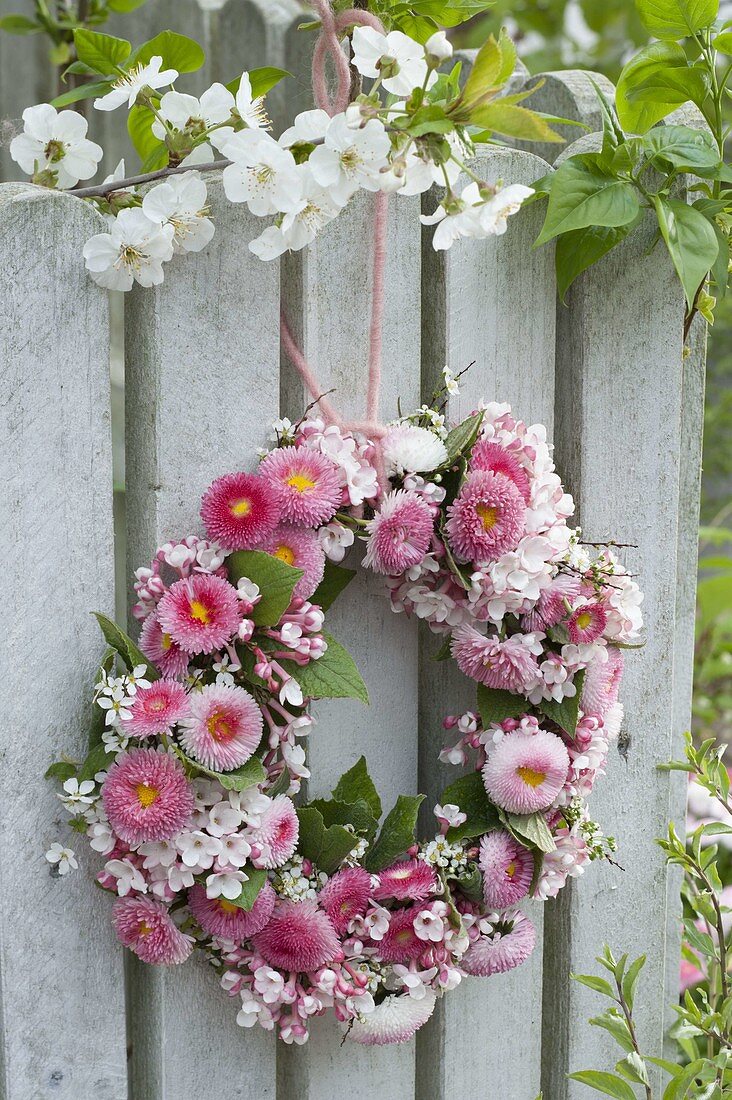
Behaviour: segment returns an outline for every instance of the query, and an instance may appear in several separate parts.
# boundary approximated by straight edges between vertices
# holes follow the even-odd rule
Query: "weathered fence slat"
[[[328,616],[328,628],[351,651],[370,691],[370,708],[352,700],[326,702],[315,707],[318,721],[308,743],[308,765],[312,772],[311,795],[328,794],[339,776],[365,754],[386,812],[400,793],[414,793],[417,784],[418,650],[416,624],[392,613],[382,579],[359,567],[358,574]],[[324,390],[335,389],[331,399],[345,416],[362,418],[365,410],[373,234],[373,197],[361,194],[309,249],[287,258],[284,265],[283,304],[294,336],[315,371]],[[383,352],[382,417],[396,418],[399,398],[405,412],[420,405],[420,244],[419,201],[396,197],[389,204],[389,245],[386,271]],[[319,1021],[307,1046],[281,1051],[280,1081],[285,1083],[281,1100],[327,1100],[346,1085],[352,1100],[366,1100],[376,1096],[412,1097],[414,1085],[414,1045],[376,1050],[351,1043],[341,1049],[341,1034],[332,1022]],[[303,411],[303,387],[287,362],[283,379],[285,412],[293,419]],[[358,565],[360,550],[355,547],[345,565]]]
[[[166,540],[201,530],[196,504],[212,479],[228,471],[250,469],[254,450],[265,442],[268,422],[277,415],[279,402],[278,273],[276,265],[265,266],[248,251],[247,245],[262,225],[243,208],[224,201],[220,179],[209,178],[209,197],[218,230],[208,249],[191,259],[169,265],[163,287],[131,294],[127,302],[127,507],[129,572]],[[224,996],[209,965],[198,957],[190,964],[161,973],[142,966],[134,966],[130,1005],[132,1033],[133,1096],[149,1100],[191,1100],[195,1097],[221,1095],[251,1100],[274,1096],[275,1054],[272,1037],[259,1030],[244,1031],[235,1024],[237,1004]]]
[[[481,399],[511,402],[518,416],[530,423],[542,420],[551,435],[553,414],[555,318],[552,249],[532,251],[531,246],[541,223],[536,208],[510,224],[506,236],[477,242],[462,242],[446,255],[433,252],[431,228],[425,234],[423,264],[423,393],[428,400],[446,364],[455,372],[476,361],[463,380],[461,396],[452,402],[451,415],[463,419]],[[417,1036],[418,1100],[450,1100],[456,1096],[500,1096],[532,1100],[539,1090],[540,1060],[542,959],[540,905],[530,913],[537,926],[537,947],[531,960],[513,973],[488,979],[468,978],[437,1006],[434,1017]],[[424,631],[420,689],[420,791],[426,792],[425,811],[428,818],[444,786],[458,776],[455,768],[436,761],[445,736],[441,723],[446,713],[460,713],[474,707],[474,687],[455,667],[431,662],[431,655],[439,648],[440,640]],[[545,162],[530,153],[496,149],[473,164],[480,178],[529,184],[549,170]],[[506,1057],[515,1046],[516,1020],[521,1019],[521,1058]],[[431,213],[436,199],[428,194],[424,202]]]
[[[679,750],[680,733],[674,702],[674,664],[692,661],[687,627],[683,650],[676,634],[676,599],[682,375],[683,298],[668,256],[658,247],[651,250],[653,228],[647,225],[578,280],[557,316],[557,462],[575,497],[585,539],[613,538],[638,547],[624,553],[630,568],[642,578],[648,638],[644,648],[631,654],[623,684],[624,727],[617,745],[611,749],[607,775],[593,792],[592,815],[618,837],[623,871],[607,864],[594,865],[584,878],[571,882],[546,911],[544,1006],[544,1089],[553,1100],[580,1100],[584,1089],[565,1080],[568,1070],[609,1067],[616,1061],[612,1042],[584,1023],[598,1008],[597,995],[567,978],[570,972],[587,971],[604,943],[633,957],[647,951],[649,956],[637,1000],[639,1040],[645,1052],[660,1054],[662,1048],[665,986],[665,947],[669,917],[662,854],[650,841],[665,831],[669,811],[670,779],[656,767]]]
[[[61,879],[53,873],[43,854],[54,841],[69,845],[68,816],[43,778],[44,768],[64,754],[85,757],[94,673],[102,648],[89,610],[114,611],[111,437],[109,411],[109,320],[106,294],[89,283],[81,255],[84,240],[104,226],[100,217],[76,199],[21,185],[0,186],[0,368],[2,375],[0,480],[5,537],[14,549],[5,562],[5,632],[0,680],[3,776],[0,947],[2,981],[1,1092],[6,1100],[53,1097],[123,1100],[127,1096],[122,956],[109,923],[109,905],[92,880],[96,860],[81,836],[77,845],[81,869]]]

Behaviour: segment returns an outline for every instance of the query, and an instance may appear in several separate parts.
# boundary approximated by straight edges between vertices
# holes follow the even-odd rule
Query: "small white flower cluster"
[[[450,875],[458,875],[466,869],[468,861],[468,856],[462,845],[449,843],[444,836],[437,836],[422,847],[419,853],[419,858],[428,864],[445,872]]]
[[[328,876],[323,872],[317,870],[298,853],[276,870],[271,881],[276,892],[282,897],[293,901],[312,900],[316,899],[318,890],[328,881]]]

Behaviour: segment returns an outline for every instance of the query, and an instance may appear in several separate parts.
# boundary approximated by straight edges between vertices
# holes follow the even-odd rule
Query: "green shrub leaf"
[[[380,819],[382,812],[381,800],[375,785],[368,771],[366,758],[362,755],[355,765],[341,776],[333,792],[333,797],[341,802],[350,803],[361,801],[365,802],[376,819]]]
[[[415,796],[400,795],[395,805],[386,817],[378,837],[367,853],[364,861],[367,869],[373,872],[377,872],[391,865],[413,845],[419,807],[425,796],[421,795]]]
[[[226,563],[228,569],[230,582],[235,586],[241,577],[246,577],[259,587],[261,598],[254,608],[251,617],[258,626],[271,627],[276,625],[289,606],[295,586],[303,575],[302,570],[297,569],[274,556],[261,551],[249,550],[235,552],[228,557]]]
[[[293,666],[292,673],[294,679],[299,683],[304,695],[314,699],[333,698],[354,698],[368,705],[369,701],[368,691],[353,659],[345,648],[324,630],[321,635],[326,639],[328,647],[325,653],[318,659],[303,667]]]
[[[77,28],[74,33],[74,40],[78,59],[94,71],[105,76],[116,74],[118,70],[131,54],[131,45],[129,41],[98,32]]]

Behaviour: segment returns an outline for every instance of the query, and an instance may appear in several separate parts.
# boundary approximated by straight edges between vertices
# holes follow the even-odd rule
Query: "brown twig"
[[[219,159],[206,164],[191,166],[180,165],[173,167],[167,167],[156,171],[98,185],[73,189],[69,193],[80,198],[105,197],[112,193],[127,190],[133,187],[157,180],[166,178],[171,175],[180,174],[193,170],[221,170],[229,166],[233,162],[227,159]]]

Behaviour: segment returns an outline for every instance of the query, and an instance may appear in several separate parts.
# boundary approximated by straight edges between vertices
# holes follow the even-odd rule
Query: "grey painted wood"
[[[209,180],[209,197],[218,231],[206,251],[192,257],[178,257],[166,267],[166,281],[160,288],[131,293],[127,302],[127,526],[129,571],[148,560],[157,546],[170,538],[201,530],[198,509],[201,493],[214,478],[233,469],[249,470],[277,412],[279,397],[278,271],[276,265],[264,265],[248,251],[247,243],[262,227],[243,207],[225,203],[219,179]],[[247,1032],[235,1025],[236,1002],[227,1000],[208,964],[198,957],[188,965],[160,972],[141,966],[132,969],[131,1004],[133,1095],[148,1100],[198,1100],[202,1096],[224,1095],[246,1100],[274,1097],[274,1037],[258,1029]]]
[[[44,36],[18,37],[0,31],[0,181],[19,179],[22,175],[9,156],[8,147],[13,137],[22,130],[22,113],[25,107],[45,101],[55,94],[54,73],[48,58],[48,44]],[[30,17],[34,9],[33,0],[0,0],[0,16],[11,13],[23,14]]]
[[[680,732],[675,725],[674,668],[691,661],[688,638],[676,634],[679,477],[681,426],[683,300],[671,265],[663,249],[649,250],[654,226],[644,225],[622,246],[581,277],[568,294],[568,309],[559,308],[557,331],[557,462],[574,493],[585,538],[637,543],[627,560],[643,586],[648,639],[644,648],[629,655],[621,696],[627,715],[618,745],[611,750],[607,775],[593,793],[592,814],[618,837],[621,871],[604,863],[569,885],[546,911],[544,1007],[544,1090],[554,1100],[581,1100],[582,1087],[566,1083],[567,1070],[612,1066],[616,1058],[612,1044],[584,1022],[599,1009],[597,994],[567,980],[570,971],[586,971],[606,941],[618,952],[650,953],[636,1007],[642,1048],[660,1054],[664,1025],[665,949],[673,899],[668,899],[662,854],[650,841],[666,829],[671,788],[668,775],[655,768],[677,751]]]
[[[552,432],[554,401],[555,294],[552,250],[531,250],[541,223],[541,212],[533,206],[510,221],[506,236],[480,241],[462,241],[447,254],[433,252],[432,229],[425,229],[423,255],[423,388],[428,397],[446,363],[455,373],[474,360],[459,398],[453,400],[450,413],[456,421],[465,417],[481,399],[511,402],[518,416],[530,423],[541,420]],[[542,910],[536,905],[531,914],[537,926],[537,949],[529,962],[509,974],[489,979],[468,978],[439,1004],[431,1021],[418,1034],[418,1100],[450,1100],[457,1096],[473,1097],[496,1096],[533,1100],[540,1086],[542,955],[541,940]],[[435,664],[429,658],[439,647],[439,641],[425,629],[422,639],[419,790],[426,793],[426,817],[430,814],[444,786],[459,774],[455,768],[436,761],[445,736],[441,723],[444,715],[474,708],[475,696],[470,683],[453,665]],[[472,165],[483,179],[529,184],[549,170],[547,164],[529,152],[495,149]],[[521,1026],[521,1057],[508,1057],[506,1052],[516,1050],[516,1027]],[[432,212],[435,196],[425,196],[425,208]]]
[[[84,241],[99,229],[102,221],[90,208],[67,196],[8,185],[0,187],[0,298],[4,316],[0,331],[0,435],[2,439],[0,489],[6,543],[14,548],[5,565],[5,635],[0,652],[0,732],[3,784],[1,830],[0,951],[1,994],[0,1093],[5,1100],[42,1100],[46,1098],[121,1100],[127,1096],[124,1003],[121,957],[110,923],[111,900],[96,888],[92,878],[103,862],[87,849],[86,839],[67,829],[68,815],[54,796],[57,786],[43,780],[44,769],[63,754],[85,756],[91,689],[103,646],[89,611],[114,612],[114,590],[107,296],[88,281],[81,253]],[[76,850],[81,868],[62,878],[53,873],[43,854],[56,841]]]
[[[308,741],[311,793],[318,796],[330,791],[340,775],[364,753],[386,809],[390,808],[399,793],[413,793],[417,788],[418,648],[416,625],[391,611],[382,579],[363,569],[328,614],[329,629],[351,651],[372,694],[369,709],[352,700],[322,702],[316,709],[318,723]],[[315,371],[324,390],[335,387],[331,399],[345,416],[364,417],[372,262],[373,198],[362,193],[336,221],[328,225],[312,248],[287,258],[284,265],[283,302],[294,336]],[[419,200],[395,197],[390,201],[383,348],[382,419],[395,418],[399,398],[405,411],[420,405],[420,235]],[[375,1096],[412,1097],[414,1076],[414,1044],[377,1050],[350,1045],[341,1049],[341,1036],[332,1025],[317,1027],[308,1046],[280,1051],[281,1100],[327,1100],[345,1087],[353,1100],[368,1100]],[[283,359],[283,410],[293,419],[303,408],[303,384]]]

